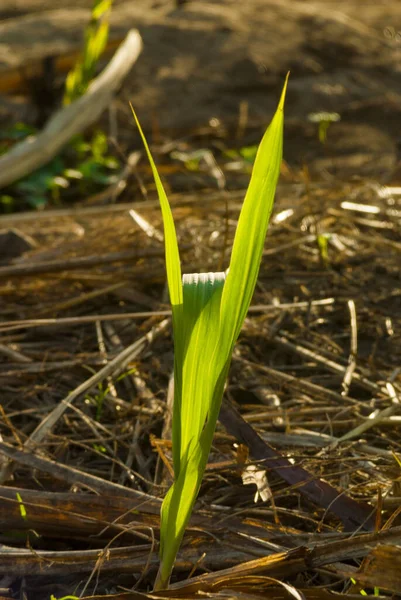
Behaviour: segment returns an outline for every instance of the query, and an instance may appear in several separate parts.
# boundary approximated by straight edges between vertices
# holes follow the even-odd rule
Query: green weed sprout
[[[94,0],[91,15],[91,20],[85,30],[84,41],[84,47],[82,57],[68,74],[66,80],[64,97],[63,101],[66,106],[84,94],[90,82],[94,78],[97,63],[106,46],[109,32],[109,23],[107,17],[112,5],[113,0]]]
[[[21,496],[17,491],[16,495],[18,503],[19,503],[20,513],[21,516],[24,521],[27,521],[27,512],[24,504],[22,500]]]
[[[283,134],[283,111],[287,80],[286,80],[277,110],[260,144],[249,185],[238,221],[229,268],[226,272],[189,274],[182,277],[175,226],[168,200],[144,135],[134,111],[134,116],[150,162],[158,193],[164,225],[166,267],[172,314],[174,341],[174,403],[172,427],[172,443],[174,482],[162,503],[160,534],[160,565],[155,584],[155,590],[167,588],[177,552],[199,491],[213,438],[233,349],[249,307],[257,279],[282,158]]]
[[[331,123],[340,121],[341,117],[338,113],[319,112],[317,113],[312,113],[308,115],[308,120],[314,123],[318,123],[318,137],[321,144],[325,143],[327,139],[327,132],[331,124]]]

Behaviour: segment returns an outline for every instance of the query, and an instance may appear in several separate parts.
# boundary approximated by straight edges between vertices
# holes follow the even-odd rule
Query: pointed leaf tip
[[[284,106],[286,94],[288,83],[289,78],[290,74],[290,71],[288,71],[286,76],[285,80],[280,99],[278,107],[278,109],[282,111],[284,110]]]
[[[180,260],[176,232],[169,202],[159,175],[148,144],[136,114],[131,103],[130,107],[144,146],[152,171],[157,190],[162,213],[164,226],[166,263],[167,277],[171,303],[173,308],[173,322],[176,324],[178,312],[180,312],[182,303],[182,288]]]
[[[129,105],[131,109],[135,122],[141,137],[144,144],[145,149],[148,155],[149,153],[149,148],[144,134],[142,129],[135,111],[131,102],[129,102]]]

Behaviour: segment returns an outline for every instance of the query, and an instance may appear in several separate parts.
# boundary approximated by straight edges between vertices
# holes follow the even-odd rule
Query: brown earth
[[[178,7],[168,0],[135,2],[121,0],[116,2],[112,12],[112,37],[120,37],[131,27],[138,28],[144,40],[144,50],[122,90],[117,108],[122,136],[132,136],[127,124],[129,117],[128,100],[133,102],[145,126],[156,121],[161,131],[175,137],[195,127],[208,125],[212,117],[229,126],[236,126],[241,103],[248,105],[248,125],[264,126],[271,116],[286,73],[290,70],[291,76],[286,107],[286,135],[285,156],[290,165],[299,166],[305,161],[314,174],[325,177],[335,176],[346,179],[356,176],[389,180],[398,158],[397,146],[401,137],[401,34],[401,18],[399,0],[389,1],[312,2],[279,0],[252,0],[242,3],[230,0],[207,2],[194,0]],[[51,0],[2,0],[0,11],[0,71],[23,66],[33,60],[79,48],[83,24],[88,17],[89,0],[61,1],[56,11]],[[329,141],[323,152],[316,135],[316,126],[308,122],[308,114],[317,111],[339,112],[342,120],[329,130]],[[10,109],[8,103],[3,110],[3,115]]]

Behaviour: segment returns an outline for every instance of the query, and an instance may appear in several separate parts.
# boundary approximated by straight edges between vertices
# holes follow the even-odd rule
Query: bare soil
[[[389,178],[397,162],[401,130],[401,23],[398,1],[367,2],[363,0],[344,2],[315,2],[276,0],[252,0],[242,3],[226,0],[211,2],[194,0],[178,6],[167,0],[135,2],[121,0],[115,3],[112,16],[112,37],[121,37],[131,27],[138,28],[144,40],[144,51],[122,91],[117,110],[123,137],[135,138],[135,132],[126,126],[130,123],[128,100],[133,103],[145,125],[153,123],[163,133],[176,137],[196,127],[206,127],[213,117],[226,126],[237,123],[241,103],[248,106],[248,123],[264,126],[271,116],[285,73],[292,71],[286,108],[286,159],[290,164],[301,165],[304,161],[317,176],[349,178],[355,176]],[[25,67],[33,60],[79,48],[89,1],[58,2],[56,11],[52,2],[37,0],[15,1],[3,0],[1,10],[4,19],[0,26],[0,70]],[[316,136],[316,127],[308,122],[308,114],[321,111],[338,112],[342,119],[330,132],[330,142],[323,153]]]

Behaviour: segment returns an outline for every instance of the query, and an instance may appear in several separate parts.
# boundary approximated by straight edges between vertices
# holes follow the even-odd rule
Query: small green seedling
[[[22,500],[21,496],[17,491],[16,496],[17,500],[19,504],[20,512],[21,516],[24,521],[27,521],[27,512],[24,504]]]
[[[375,586],[373,589],[373,596],[376,597],[380,596],[380,590],[379,588]],[[359,593],[363,596],[368,596],[369,594],[363,589],[361,589]],[[357,585],[357,581],[353,578],[350,579],[350,580],[353,585]]]
[[[341,118],[338,113],[319,112],[317,113],[312,113],[308,115],[308,120],[313,123],[318,123],[318,138],[320,143],[324,144],[327,139],[327,132],[330,126],[334,122],[338,122]]]
[[[283,132],[283,115],[286,81],[276,113],[259,146],[251,178],[237,226],[229,268],[226,272],[189,274],[182,277],[176,231],[168,200],[147,143],[135,113],[134,117],[142,138],[150,162],[158,193],[164,224],[166,267],[172,314],[174,341],[174,405],[172,427],[172,443],[174,482],[162,503],[160,537],[160,565],[155,585],[156,590],[167,588],[177,552],[199,491],[212,442],[234,346],[247,313],[256,284],[282,158]]]
[[[95,395],[91,396],[89,394],[85,396],[85,400],[89,403],[93,402],[96,406],[96,411],[95,420],[100,421],[103,411],[103,407],[104,401],[106,397],[111,391],[114,386],[114,382],[111,379],[106,387],[102,381],[98,385],[98,391]],[[137,373],[137,369],[133,368],[124,372],[117,377],[115,381],[116,383],[121,381],[127,377]],[[97,449],[102,452],[106,452],[103,446],[99,446]],[[94,370],[87,367],[90,372],[94,375]]]
[[[90,82],[95,74],[97,64],[107,44],[109,29],[108,15],[112,6],[113,0],[94,0],[91,15],[91,19],[89,24],[85,30],[83,54],[81,58],[67,76],[65,88],[64,101],[65,106],[69,104],[84,94]]]
[[[329,267],[329,263],[328,244],[331,237],[329,233],[319,233],[316,237],[319,253],[322,262],[325,267]]]
[[[258,147],[257,145],[252,145],[250,146],[242,146],[239,150],[231,149],[226,150],[224,153],[226,157],[233,160],[243,164],[244,167],[251,172],[252,167],[256,158]]]
[[[39,210],[50,204],[60,204],[72,197],[77,195],[76,190],[81,194],[90,194],[96,192],[100,187],[113,184],[117,181],[117,171],[120,165],[117,159],[110,154],[106,135],[101,131],[95,131],[90,139],[86,141],[82,136],[75,137],[65,148],[60,155],[56,156],[48,163],[22,179],[17,181],[8,188],[6,194],[0,196],[0,212],[10,212],[25,205]],[[0,155],[6,152],[13,144],[34,134],[37,130],[23,123],[18,123],[0,132]]]

